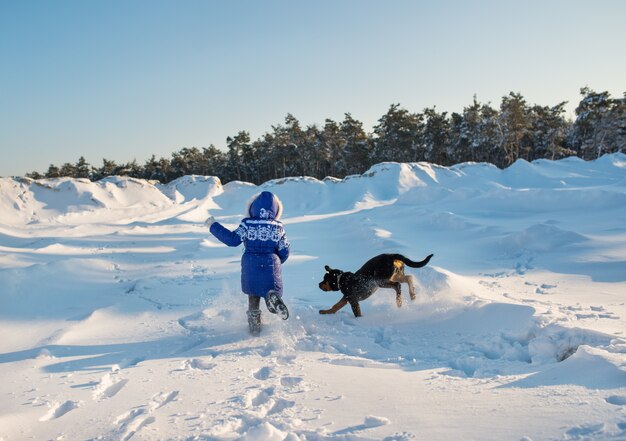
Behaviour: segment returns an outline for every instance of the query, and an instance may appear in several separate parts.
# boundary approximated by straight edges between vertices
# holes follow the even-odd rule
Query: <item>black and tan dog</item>
[[[349,303],[355,316],[360,318],[361,314],[359,302],[368,298],[379,288],[393,288],[396,292],[396,303],[398,307],[402,307],[401,283],[408,283],[411,300],[415,300],[416,296],[412,282],[412,276],[404,274],[404,265],[414,268],[421,268],[429,262],[433,254],[428,255],[422,262],[414,262],[400,254],[381,254],[369,260],[355,273],[332,269],[327,265],[325,266],[326,272],[323,279],[319,284],[319,288],[324,291],[341,291],[343,297],[330,309],[318,311],[322,314],[334,314]]]

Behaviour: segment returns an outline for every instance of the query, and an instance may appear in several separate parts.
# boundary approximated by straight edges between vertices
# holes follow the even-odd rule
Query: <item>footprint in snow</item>
[[[48,421],[56,419],[61,417],[71,411],[79,407],[80,407],[80,402],[72,401],[68,400],[61,404],[56,403],[48,412],[48,413],[41,418],[40,417],[40,421]]]
[[[250,401],[250,405],[253,407],[257,407],[262,405],[266,403],[270,400],[270,398],[274,393],[274,388],[272,387],[268,388],[261,391],[253,397]]]
[[[285,400],[287,399],[285,399],[280,398],[275,400],[275,402],[272,407],[268,410],[267,414],[269,415],[279,413],[286,409],[288,409],[294,406],[295,406],[295,401]]]
[[[386,425],[390,424],[390,422],[387,418],[374,416],[367,416],[362,424],[345,428],[337,431],[331,435],[346,435],[365,430]]]
[[[116,431],[121,434],[120,439],[126,441],[130,439],[140,430],[144,427],[155,422],[156,418],[151,414],[155,411],[173,401],[175,401],[179,394],[179,391],[173,391],[168,393],[161,393],[154,396],[148,404],[134,408],[118,416],[114,422],[118,427]]]
[[[96,386],[94,390],[93,395],[94,400],[99,400],[111,398],[121,391],[123,387],[127,384],[129,380],[127,379],[116,380],[111,374],[106,374],[108,375],[103,376],[100,381]]]
[[[218,366],[214,363],[209,362],[198,358],[188,359],[184,361],[180,370],[210,370]]]
[[[383,441],[408,441],[417,439],[416,435],[412,433],[408,432],[402,432],[400,433],[396,433],[383,439]]]
[[[588,424],[574,427],[566,431],[565,434],[564,439],[593,439],[600,438],[607,434],[606,429],[606,425],[603,423],[599,423],[595,424]]]
[[[285,366],[293,364],[295,362],[296,356],[294,355],[291,355],[287,356],[280,356],[276,358],[276,362],[278,365]]]
[[[275,392],[275,387],[270,387],[258,392],[255,394],[249,394],[244,398],[243,403],[245,408],[255,412],[262,418],[271,415],[279,413],[295,406],[295,401],[287,400],[286,399],[274,396]]]
[[[287,387],[292,387],[300,384],[303,380],[302,378],[298,377],[282,377],[280,380],[281,385]]]
[[[618,406],[626,406],[626,396],[615,395],[611,395],[613,396],[610,396],[605,399],[607,403],[612,404]]]
[[[122,439],[122,441],[128,441],[139,431],[150,424],[153,424],[156,420],[154,417],[150,416],[151,417],[146,418],[138,423],[134,428],[126,432],[125,435]]]
[[[239,439],[243,441],[262,440],[291,440],[292,438],[291,434],[289,434],[280,430],[268,422],[267,421],[259,424],[259,425],[248,428],[244,434]]]
[[[252,375],[258,380],[266,380],[270,377],[271,373],[271,368],[267,366],[264,366]]]

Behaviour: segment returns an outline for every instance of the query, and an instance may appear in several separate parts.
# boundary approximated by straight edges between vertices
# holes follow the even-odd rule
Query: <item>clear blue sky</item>
[[[303,125],[322,124],[327,117],[341,122],[346,112],[363,122],[368,133],[393,102],[415,113],[433,105],[441,111],[462,111],[476,93],[479,101],[498,106],[502,97],[512,91],[521,93],[530,104],[553,105],[569,100],[568,116],[572,116],[583,85],[621,97],[626,88],[626,0],[465,1],[368,0],[264,1],[160,1],[152,0],[62,1],[0,0],[0,176],[21,175],[34,170],[44,172],[51,163],[75,162],[82,154],[92,165],[101,165],[103,157],[121,162],[137,159],[141,164],[153,154],[166,157],[183,147],[226,146],[226,138],[246,129],[255,140],[292,113]]]

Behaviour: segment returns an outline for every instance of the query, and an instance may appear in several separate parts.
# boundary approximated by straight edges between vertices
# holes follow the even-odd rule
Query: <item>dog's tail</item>
[[[433,256],[433,254],[428,255],[425,259],[419,262],[415,262],[409,259],[402,255],[398,254],[394,258],[401,261],[408,266],[414,268],[420,268],[428,264],[428,263]]]

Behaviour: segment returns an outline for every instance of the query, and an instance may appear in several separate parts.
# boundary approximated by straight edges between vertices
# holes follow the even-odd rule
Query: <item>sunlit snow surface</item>
[[[166,185],[127,178],[109,178],[102,181],[0,179],[0,440],[50,439],[163,440],[623,440],[626,436],[626,155],[613,154],[588,163],[574,158],[557,161],[517,162],[504,171],[487,164],[463,164],[448,168],[425,164],[379,163],[363,175],[320,181],[310,178],[281,179],[258,186],[236,181],[223,186],[215,177],[188,176]],[[284,268],[285,298],[292,315],[286,323],[264,311],[262,336],[250,337],[246,327],[247,298],[239,290],[241,248],[225,248],[202,225],[209,212],[228,227],[236,228],[249,198],[264,189],[274,192],[285,202],[284,222],[292,254]],[[404,307],[397,309],[393,290],[381,289],[361,306],[364,316],[356,320],[348,306],[335,315],[318,315],[341,297],[318,289],[326,265],[353,272],[373,255],[399,252],[416,261],[435,253],[427,268],[405,270],[415,277],[419,297],[412,303],[404,286]]]

